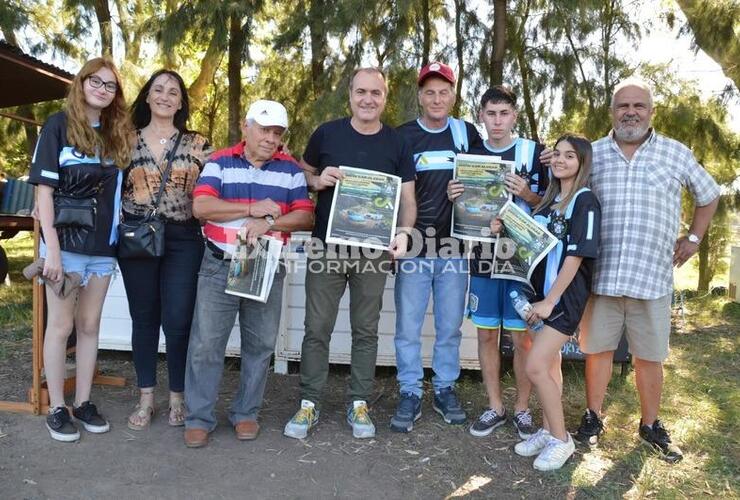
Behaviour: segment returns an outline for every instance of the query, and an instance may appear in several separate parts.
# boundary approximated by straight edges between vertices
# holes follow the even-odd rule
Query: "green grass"
[[[740,367],[740,305],[721,297],[708,296],[685,301],[685,318],[674,315],[674,331],[671,338],[671,354],[665,365],[665,381],[661,418],[685,454],[684,460],[675,466],[665,463],[640,444],[636,434],[640,415],[633,371],[622,378],[616,365],[605,402],[607,431],[598,448],[580,451],[563,469],[549,476],[570,491],[569,498],[706,498],[711,497],[740,498],[737,485],[740,480],[740,436],[737,432],[737,423],[740,419]],[[563,400],[567,426],[571,429],[577,428],[585,403],[585,386],[582,363],[570,362],[564,364],[564,391]],[[461,383],[461,396],[478,408],[485,406],[484,391],[474,377]],[[503,378],[505,396],[511,407],[515,393],[512,375],[507,371]]]
[[[695,256],[680,268],[674,270],[674,286],[676,290],[693,290],[697,289],[699,272],[695,264],[699,258]],[[714,276],[710,284],[710,288],[719,286],[728,287],[729,273],[729,248],[728,246],[727,255],[723,260],[726,265],[727,271],[723,273]]]
[[[0,241],[9,259],[9,273],[6,284],[0,284],[0,362],[6,359],[7,353],[11,343],[15,343],[31,337],[32,307],[32,288],[31,281],[25,279],[21,273],[23,268],[32,262],[33,256],[33,240],[29,233],[23,232],[10,239]]]
[[[677,465],[668,465],[638,446],[635,434],[639,413],[633,376],[621,381],[614,380],[607,397],[605,411],[608,416],[608,433],[598,451],[586,454],[572,472],[572,483],[587,496],[599,497],[610,496],[677,498],[720,496],[727,498],[738,498],[737,482],[740,475],[740,456],[736,422],[740,421],[740,391],[737,386],[740,342],[736,334],[740,326],[740,306],[721,298],[707,297],[686,303],[686,320],[680,324],[672,337],[672,352],[665,366],[665,382],[661,417],[666,423],[675,441],[685,452],[685,460]],[[576,401],[583,396],[579,386]],[[569,389],[566,399],[572,399]]]

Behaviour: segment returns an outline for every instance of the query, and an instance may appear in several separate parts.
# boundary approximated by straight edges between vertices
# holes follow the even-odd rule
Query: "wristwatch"
[[[270,215],[266,215],[264,218],[265,220],[268,224],[268,226],[272,227],[275,223],[275,221],[274,217]]]
[[[698,236],[692,233],[689,233],[687,236],[688,241],[694,244],[699,245],[701,240]]]

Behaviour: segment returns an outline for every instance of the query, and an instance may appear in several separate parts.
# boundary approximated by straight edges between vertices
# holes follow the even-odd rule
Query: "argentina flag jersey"
[[[428,250],[439,251],[440,240],[450,238],[452,204],[447,198],[447,184],[452,179],[456,154],[468,150],[482,148],[482,141],[476,129],[471,123],[448,119],[448,123],[440,129],[431,129],[425,126],[417,119],[403,124],[397,130],[411,148],[416,174],[417,217],[415,227],[424,237],[436,241],[435,249],[428,249],[425,240],[420,256],[426,255]],[[462,252],[460,243],[455,239],[456,248],[451,250],[458,254]],[[453,136],[453,127],[457,127],[458,133]],[[454,136],[464,136],[460,141]],[[463,145],[467,141],[467,146]]]

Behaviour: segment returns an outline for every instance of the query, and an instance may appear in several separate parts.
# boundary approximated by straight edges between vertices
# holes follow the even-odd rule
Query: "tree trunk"
[[[462,101],[462,83],[465,77],[464,54],[464,35],[462,32],[463,17],[465,14],[465,0],[455,0],[455,28],[456,50],[456,54],[458,62],[458,71],[455,90],[457,98],[452,113],[456,118],[459,114]]]
[[[530,129],[529,138],[539,143],[538,130],[538,126],[532,103],[531,92],[529,84],[529,74],[530,70],[524,52],[524,46],[522,50],[518,51],[517,57],[521,75],[522,83],[522,91],[526,115]]]
[[[430,0],[422,0],[422,12],[423,16],[422,20],[423,24],[422,35],[423,33],[422,46],[422,67],[428,64],[430,59],[431,47],[432,23],[430,9],[431,9]]]
[[[223,56],[223,49],[221,41],[217,36],[213,36],[210,42],[205,55],[201,61],[200,70],[198,75],[189,88],[189,93],[191,104],[194,108],[199,108],[207,90],[208,86],[212,84],[214,77]],[[167,65],[170,59],[165,57]]]
[[[237,142],[241,139],[241,95],[242,91],[241,76],[242,60],[245,46],[246,36],[241,23],[241,17],[233,13],[230,17],[228,60],[228,132],[229,143],[233,144]]]
[[[101,53],[105,56],[112,57],[113,39],[112,34],[111,17],[108,4],[108,0],[95,0],[94,7],[100,32],[101,42]]]
[[[504,60],[506,51],[506,0],[493,0],[494,13],[494,17],[492,43],[493,44],[491,56],[490,73],[489,77],[490,85],[501,85],[503,81]]]
[[[311,43],[311,81],[314,101],[322,91],[324,91],[322,83],[324,78],[324,64],[327,54],[327,37],[324,19],[326,5],[324,0],[311,0],[309,10],[309,24]]]
[[[698,269],[699,271],[698,284],[697,288],[699,292],[707,292],[709,289],[709,285],[712,278],[712,274],[709,268],[709,262],[710,234],[708,230],[699,245],[698,253],[699,263]]]
[[[133,5],[134,19],[129,14],[127,8],[127,3],[122,0],[115,0],[115,4],[119,19],[118,25],[123,39],[125,56],[125,60],[132,64],[138,64],[140,55],[141,42],[142,38],[136,30],[135,25],[141,18],[144,7],[143,0],[136,0]]]
[[[610,104],[613,85],[612,78],[612,67],[610,59],[611,55],[610,49],[613,42],[614,16],[615,7],[614,0],[605,3],[605,8],[602,19],[602,44],[604,96],[602,107],[606,111]]]
[[[213,74],[208,75],[208,70],[204,76],[204,68],[211,65],[213,59],[220,62],[220,55],[218,53],[211,55],[212,48],[221,45],[216,43],[216,36],[211,38],[205,57],[201,62],[201,69],[199,75],[191,85],[190,95],[193,100],[193,89],[197,92],[199,99],[205,95],[205,85],[209,84],[213,78]],[[163,53],[163,65],[167,68],[176,68],[176,63],[175,56],[174,47],[165,47]],[[166,17],[171,16],[177,10],[178,6],[177,0],[165,0],[165,13]],[[204,77],[204,82],[198,82],[202,74]],[[216,65],[213,70],[215,74]]]
[[[38,137],[38,128],[32,124],[24,122],[23,128],[24,127],[26,138],[26,150],[29,160],[33,157],[33,155]],[[33,109],[33,105],[24,105],[18,106],[16,112],[18,116],[32,120],[36,120]]]

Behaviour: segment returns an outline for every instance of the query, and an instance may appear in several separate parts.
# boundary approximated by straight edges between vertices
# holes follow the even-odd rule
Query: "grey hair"
[[[652,108],[654,103],[652,89],[648,82],[638,77],[629,77],[619,82],[614,89],[611,96],[610,108],[614,109],[615,98],[616,94],[623,89],[629,87],[635,87],[645,91],[648,95],[649,106]]]
[[[350,93],[353,89],[354,79],[359,73],[366,73],[375,74],[379,75],[384,84],[386,96],[388,93],[388,86],[385,73],[382,69],[383,68],[371,66],[369,67],[360,67],[355,69],[352,73],[349,80],[349,87]]]

